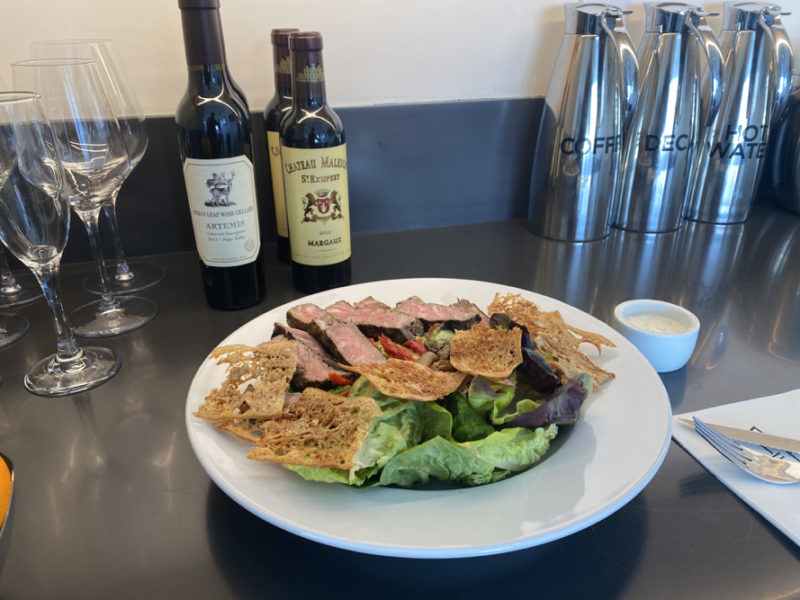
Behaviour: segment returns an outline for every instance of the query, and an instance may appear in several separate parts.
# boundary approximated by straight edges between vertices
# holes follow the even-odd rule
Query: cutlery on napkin
[[[743,429],[706,422],[706,424],[721,433],[736,440],[791,452],[800,453],[800,440],[783,437],[752,430]],[[683,423],[693,426],[693,422],[689,419],[682,417],[678,419]]]

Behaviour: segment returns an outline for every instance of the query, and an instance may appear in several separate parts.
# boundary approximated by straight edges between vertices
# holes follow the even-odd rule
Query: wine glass
[[[132,87],[127,84],[116,47],[111,40],[95,39],[78,40],[53,40],[35,41],[31,45],[34,58],[82,58],[92,60],[95,64],[100,82],[112,106],[112,110],[117,118],[129,152],[128,172],[120,183],[110,194],[103,206],[103,211],[111,233],[115,258],[108,283],[110,291],[115,294],[131,294],[156,285],[164,278],[165,273],[163,268],[150,262],[126,260],[117,224],[116,203],[120,188],[129,174],[140,162],[148,146],[148,136],[144,121],[144,116]],[[95,294],[101,294],[101,286],[98,274],[91,274],[84,281],[84,289]]]
[[[70,314],[74,334],[89,337],[109,336],[131,331],[149,322],[156,314],[157,306],[149,300],[138,296],[115,296],[110,292],[108,275],[99,243],[98,224],[101,209],[129,172],[128,151],[117,120],[102,89],[94,63],[90,60],[65,58],[28,60],[11,64],[14,84],[21,89],[29,89],[41,94],[45,113],[49,118],[65,175],[65,183],[71,206],[86,227],[103,292],[99,300],[80,307]]]
[[[60,290],[60,261],[67,240],[70,216],[69,205],[59,153],[50,126],[47,121],[38,95],[30,92],[0,92],[0,226],[0,239],[10,252],[31,270],[40,284],[53,318],[57,341],[57,351],[33,366],[24,379],[25,388],[34,393],[49,396],[65,395],[89,389],[109,380],[119,369],[120,359],[108,349],[96,347],[81,348],[73,336],[62,302]]]
[[[43,298],[42,293],[34,278],[30,274],[24,275],[20,274],[16,275],[11,270],[5,249],[0,244],[0,309],[5,309],[22,306]],[[8,321],[0,325],[0,349],[18,339],[28,329],[29,325],[24,317],[16,316],[22,326],[9,325]],[[0,90],[9,91],[4,81],[0,77]],[[18,333],[23,332],[9,340],[9,330]],[[0,181],[0,185],[4,182]]]

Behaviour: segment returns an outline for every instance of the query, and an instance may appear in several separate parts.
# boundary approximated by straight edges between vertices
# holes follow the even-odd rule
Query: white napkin
[[[748,429],[754,426],[765,433],[794,438],[800,437],[800,390],[795,390],[782,394],[749,400],[673,416],[673,438],[688,452],[726,486],[796,543],[800,546],[800,484],[780,485],[764,482],[748,474],[727,460],[694,431],[694,426],[679,422],[680,417],[690,419],[695,416],[708,423]],[[783,451],[776,456],[800,462],[800,454]]]

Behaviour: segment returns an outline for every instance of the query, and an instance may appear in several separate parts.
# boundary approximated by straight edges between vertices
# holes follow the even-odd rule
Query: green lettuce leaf
[[[509,428],[497,431],[480,440],[464,443],[464,446],[481,459],[491,464],[497,469],[503,469],[513,472],[522,470],[539,461],[549,449],[550,442],[557,434],[558,428],[555,424],[547,427],[540,427],[532,430],[527,428]]]
[[[451,413],[445,408],[435,402],[416,402],[422,424],[421,441],[425,441],[439,436],[449,440],[452,440],[453,418]]]
[[[466,448],[440,437],[435,437],[398,455],[388,462],[380,474],[379,485],[397,485],[401,487],[410,487],[419,483],[427,483],[432,478],[440,481],[470,485],[479,485],[492,481],[493,465],[477,457]]]
[[[485,417],[478,412],[471,404],[466,396],[458,392],[454,392],[446,397],[442,402],[444,406],[452,416],[452,437],[454,441],[461,442],[472,441],[484,438],[496,430],[486,421]]]
[[[379,484],[406,487],[428,482],[432,479],[458,485],[479,485],[500,480],[512,472],[520,471],[539,461],[547,451],[558,430],[557,426],[552,425],[546,428],[529,429],[523,428],[510,428],[494,432],[482,439],[470,442],[456,443],[437,436],[397,455],[387,462],[380,474]]]
[[[522,413],[529,412],[539,407],[542,403],[533,399],[516,397],[518,390],[515,372],[510,378],[502,381],[486,378],[482,376],[477,376],[472,379],[468,389],[468,399],[470,404],[479,414],[486,415],[494,425],[501,425],[510,421]]]

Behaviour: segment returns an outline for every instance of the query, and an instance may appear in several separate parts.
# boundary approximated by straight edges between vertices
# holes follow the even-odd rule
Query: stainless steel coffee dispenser
[[[614,225],[624,229],[645,232],[660,232],[677,230],[680,224],[697,143],[702,127],[710,126],[719,111],[724,87],[723,74],[723,59],[718,40],[704,18],[708,15],[696,6],[678,2],[646,3],[646,30],[638,51],[638,60],[641,76],[638,104],[626,135],[620,179],[619,201],[615,210]],[[701,109],[701,84],[705,64],[708,76],[706,106]]]
[[[770,127],[784,109],[791,87],[791,69],[792,51],[788,36],[781,23],[781,15],[786,14],[777,5],[761,2],[735,2],[726,4],[723,26],[720,40],[725,60],[725,88],[721,107],[713,123],[704,128],[691,187],[684,214],[688,219],[717,223],[734,223],[746,220],[756,192],[767,149]]]
[[[538,235],[559,240],[582,241],[601,239],[608,234],[623,144],[623,131],[635,108],[638,92],[638,70],[633,44],[622,22],[623,10],[606,4],[569,3],[565,5],[565,33],[546,97],[533,163],[527,227]]]

